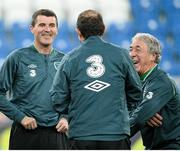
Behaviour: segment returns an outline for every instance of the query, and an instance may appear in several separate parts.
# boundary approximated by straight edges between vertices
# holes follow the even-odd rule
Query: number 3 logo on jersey
[[[87,75],[92,78],[98,78],[104,75],[105,71],[105,66],[102,64],[103,60],[102,56],[98,55],[93,55],[89,57],[86,60],[86,62],[91,64],[86,70]],[[96,80],[84,86],[84,88],[92,91],[99,92],[110,86],[110,84],[106,82],[98,80]]]
[[[91,66],[87,68],[86,72],[89,77],[93,78],[97,78],[102,76],[105,72],[105,66],[102,64],[103,60],[102,56],[98,55],[93,55],[89,57],[86,59],[87,64],[88,63],[91,63]]]

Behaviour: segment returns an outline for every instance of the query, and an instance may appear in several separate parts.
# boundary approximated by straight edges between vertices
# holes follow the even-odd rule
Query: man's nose
[[[45,28],[46,31],[50,31],[50,26],[48,25],[46,25]]]
[[[129,53],[129,54],[131,57],[135,56],[135,51],[131,50]]]
[[[130,56],[133,57],[137,55],[135,54],[137,54],[135,50],[131,50],[129,53]]]

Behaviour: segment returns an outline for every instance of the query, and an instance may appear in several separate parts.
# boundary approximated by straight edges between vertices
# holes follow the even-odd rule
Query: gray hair
[[[142,40],[147,46],[148,48],[149,53],[157,55],[156,56],[155,63],[159,63],[161,59],[161,46],[159,40],[152,35],[148,33],[137,33],[132,39],[132,41],[136,39]]]

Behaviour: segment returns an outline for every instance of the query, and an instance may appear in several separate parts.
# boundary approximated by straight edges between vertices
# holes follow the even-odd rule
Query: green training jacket
[[[144,146],[148,149],[162,149],[167,146],[173,142],[179,142],[180,144],[180,96],[179,91],[174,81],[168,77],[168,76],[164,71],[160,70],[157,65],[154,69],[148,76],[147,78],[143,80],[143,89],[144,93],[143,96],[143,100],[142,102],[130,117],[132,134],[133,132],[141,129],[141,132]],[[150,117],[151,118],[155,113],[159,113],[163,118],[162,122],[162,126],[154,128],[150,127],[146,123]],[[175,149],[174,146],[169,146],[170,148],[168,149]],[[180,150],[180,145],[179,143],[179,148],[175,148]]]
[[[59,118],[59,114],[53,109],[52,102],[49,93],[48,93],[58,66],[63,56],[63,54],[53,49],[50,55],[46,55],[40,54],[35,48],[33,44],[32,46],[16,50],[9,55],[5,61],[0,71],[0,111],[13,120],[19,122],[23,119],[25,115],[32,117],[36,119],[38,125],[43,126],[53,126],[57,123]],[[5,97],[8,91],[10,94],[10,98]]]
[[[134,68],[132,61],[129,56],[128,51],[112,44],[106,42],[97,36],[92,36],[87,39],[78,47],[64,57],[55,78],[51,92],[52,97],[56,110],[62,114],[68,114],[69,128],[69,137],[74,139],[81,140],[118,140],[126,138],[130,133],[130,128],[128,110],[134,109],[141,99],[141,83],[139,77]]]

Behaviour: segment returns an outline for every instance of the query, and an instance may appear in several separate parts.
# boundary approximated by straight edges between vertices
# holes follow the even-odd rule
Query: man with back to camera
[[[105,28],[102,17],[96,10],[87,10],[80,13],[80,14],[77,20],[77,32],[81,45],[66,55],[63,59],[55,77],[51,91],[50,91],[55,109],[61,114],[68,114],[69,130],[69,137],[71,140],[70,149],[130,149],[129,134],[130,136],[129,114],[128,109],[130,110],[134,109],[141,99],[141,84],[137,73],[134,68],[132,61],[129,56],[128,51],[105,41],[100,37],[103,35]]]
[[[12,127],[10,136],[9,149],[13,150],[17,150],[52,149],[67,149],[67,139],[65,133],[68,129],[68,125],[67,120],[54,110],[50,96],[48,92],[59,64],[63,56],[63,54],[55,50],[52,45],[58,31],[58,22],[56,14],[52,11],[47,9],[41,9],[33,13],[32,20],[30,27],[31,32],[34,34],[34,44],[30,46],[13,51],[7,58],[4,63],[0,71],[0,111],[7,115],[10,119],[14,120]],[[9,102],[6,97],[6,93],[9,91],[13,95]]]
[[[158,65],[160,61],[161,53],[161,47],[159,41],[153,36],[147,33],[138,33],[132,38],[132,42],[130,48],[130,55],[132,58],[136,69],[141,79],[143,86],[143,99],[142,103],[140,103],[135,111],[133,111],[130,117],[131,128],[132,136],[139,130],[141,130],[142,137],[144,146],[148,149],[158,150],[156,149],[166,150],[164,149],[173,150],[180,149],[180,95],[177,87],[174,81],[163,71],[159,69]]]

